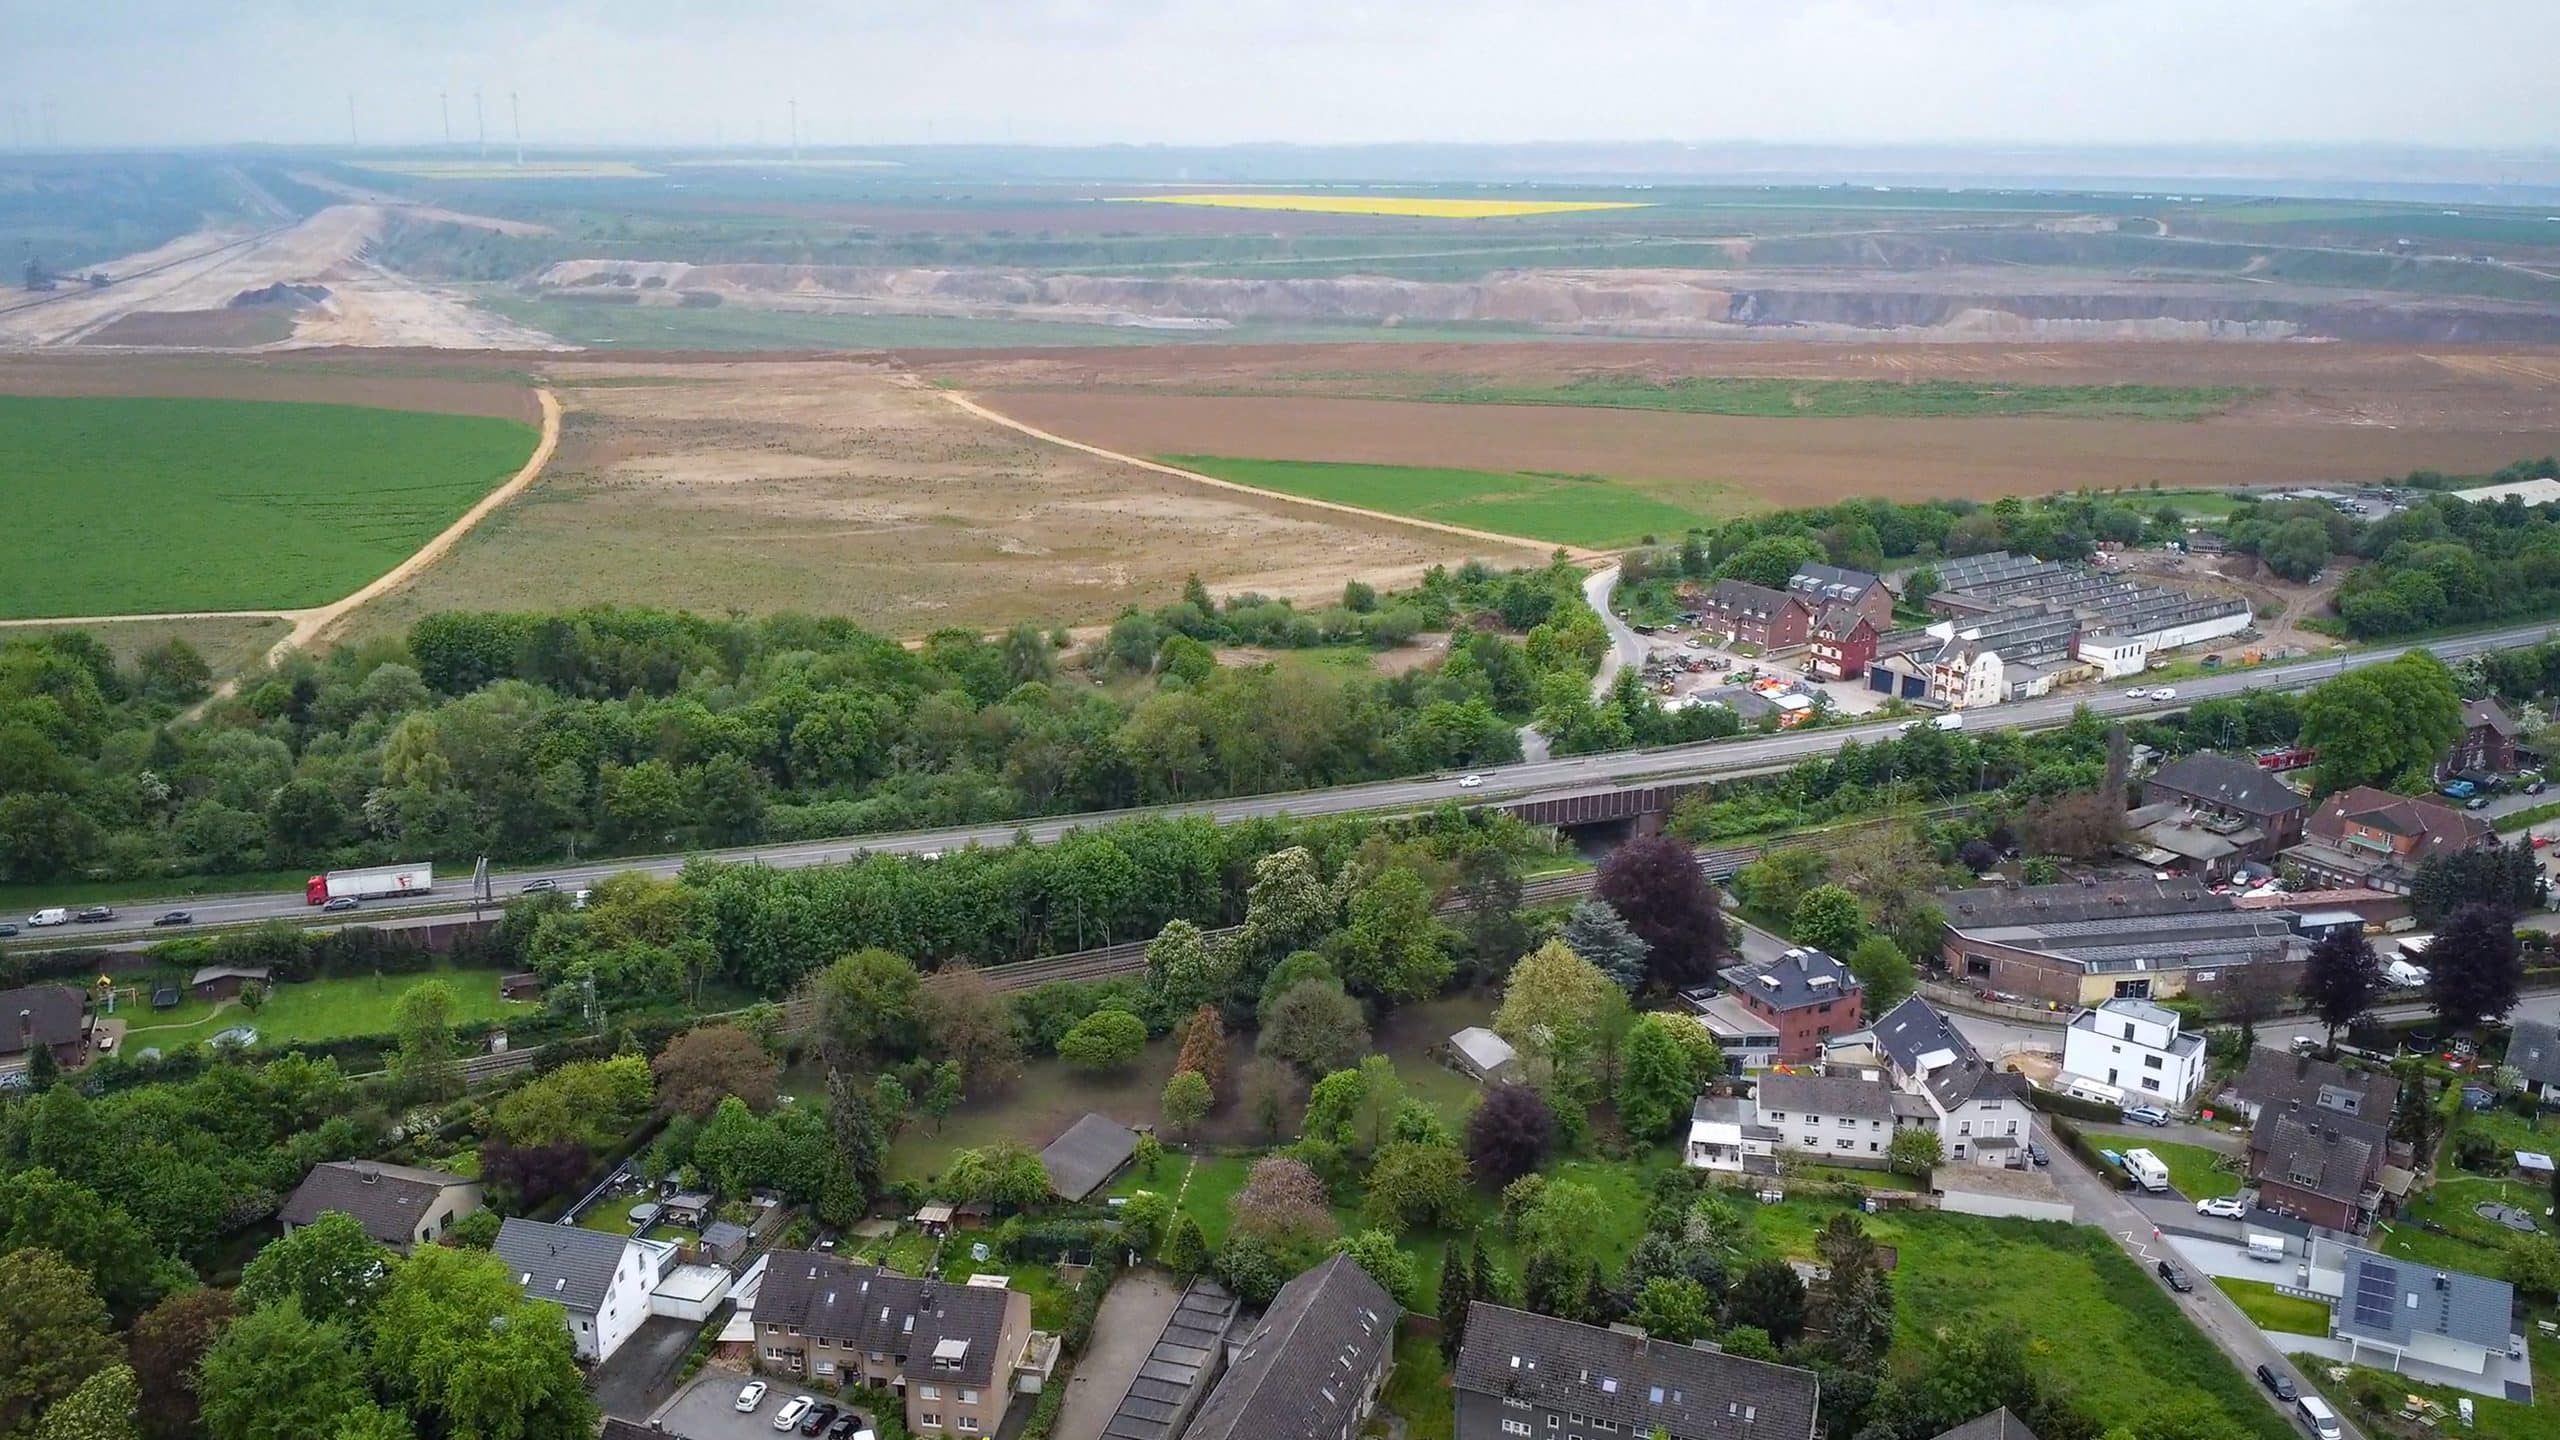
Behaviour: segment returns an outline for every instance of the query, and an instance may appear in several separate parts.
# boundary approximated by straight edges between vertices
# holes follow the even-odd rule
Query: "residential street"
[[[2143,1269],[2149,1283],[2157,1284],[2156,1261],[2176,1256],[2151,1219],[2137,1210],[2124,1195],[2089,1170],[2051,1131],[2049,1124],[2041,1115],[2033,1122],[2036,1135],[2055,1156],[2047,1173],[2059,1184],[2074,1204],[2080,1224],[2094,1224],[2110,1235]],[[2187,1268],[2197,1281],[2193,1294],[2173,1297],[2203,1331],[2236,1365],[2260,1399],[2290,1416],[2254,1378],[2255,1368],[2262,1363],[2293,1379],[2302,1393],[2314,1393],[2306,1380],[2219,1288],[2190,1264]],[[2354,1438],[2362,1433],[2341,1417],[2346,1435]]]

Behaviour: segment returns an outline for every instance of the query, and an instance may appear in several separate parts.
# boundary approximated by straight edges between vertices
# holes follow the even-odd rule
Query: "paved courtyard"
[[[741,1387],[753,1377],[730,1370],[706,1370],[656,1418],[662,1430],[682,1440],[774,1440],[773,1418],[792,1398],[806,1393],[823,1402],[835,1399],[831,1393],[801,1388],[788,1377],[767,1377],[769,1389],[754,1413],[742,1415],[734,1407]]]
[[[1115,1282],[1100,1308],[1087,1350],[1078,1361],[1052,1433],[1054,1440],[1098,1440],[1181,1298],[1182,1288],[1164,1277],[1132,1273]]]

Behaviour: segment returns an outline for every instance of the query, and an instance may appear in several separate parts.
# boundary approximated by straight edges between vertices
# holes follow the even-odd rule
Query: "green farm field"
[[[1647,536],[1672,536],[1748,509],[1739,495],[1720,486],[1665,481],[1658,496],[1639,483],[1598,476],[1255,459],[1197,455],[1168,455],[1165,463],[1246,485],[1379,511],[1569,545],[1609,547],[1638,543]]]
[[[341,598],[393,567],[523,465],[537,442],[534,427],[506,419],[309,403],[180,398],[0,396],[0,475],[9,475],[11,523],[18,562],[0,570],[0,618],[306,608]]]

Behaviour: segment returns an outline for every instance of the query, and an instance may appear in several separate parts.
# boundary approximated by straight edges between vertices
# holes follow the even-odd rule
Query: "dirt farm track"
[[[2218,486],[2380,478],[2422,468],[2471,473],[2560,450],[2560,352],[2506,348],[2420,350],[2335,345],[2109,344],[2044,346],[1819,346],[1487,345],[1407,347],[1284,347],[912,357],[927,374],[1029,424],[1117,451],[1555,472],[1732,486],[1759,503],[1814,504],[1861,495],[1972,497],[2145,485]],[[1541,405],[1445,404],[1377,397],[1413,392],[1415,377],[1462,385],[1534,386],[1619,376],[1658,380],[1711,376],[1878,380],[1953,379],[2044,385],[2216,386],[2244,392],[2225,414],[2193,421],[2029,417],[1811,418],[1710,415]]]

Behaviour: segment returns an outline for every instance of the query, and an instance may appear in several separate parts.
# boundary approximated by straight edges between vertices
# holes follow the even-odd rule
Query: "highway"
[[[1579,757],[1530,760],[1484,771],[1479,787],[1460,787],[1455,777],[1434,776],[1304,791],[876,836],[758,845],[684,855],[633,857],[525,869],[495,880],[494,893],[504,899],[539,877],[571,890],[626,871],[670,877],[695,858],[786,867],[840,863],[863,853],[938,854],[973,845],[1008,845],[1019,835],[1046,844],[1068,831],[1140,816],[1207,816],[1222,823],[1278,815],[1310,817],[1372,811],[1413,811],[1446,801],[1481,803],[1556,798],[1628,786],[1762,770],[1836,749],[1849,740],[1872,741],[1895,733],[1901,721],[1882,722]],[[2128,698],[2121,687],[2057,695],[1964,713],[1968,729],[2036,729],[2060,726],[2082,705],[2108,718],[2172,713],[2196,701],[2259,689],[2297,689],[2422,647],[2447,660],[2539,642],[2560,633],[2560,627],[2544,622],[2412,646],[2380,647],[2347,655],[2178,681],[2174,701]],[[319,918],[298,892],[124,902],[111,922],[24,931],[12,944],[26,948],[69,947],[151,933],[154,916],[174,907],[191,911],[197,928]],[[439,893],[427,902],[374,905],[346,915],[339,923],[471,909],[468,863],[437,859]]]

